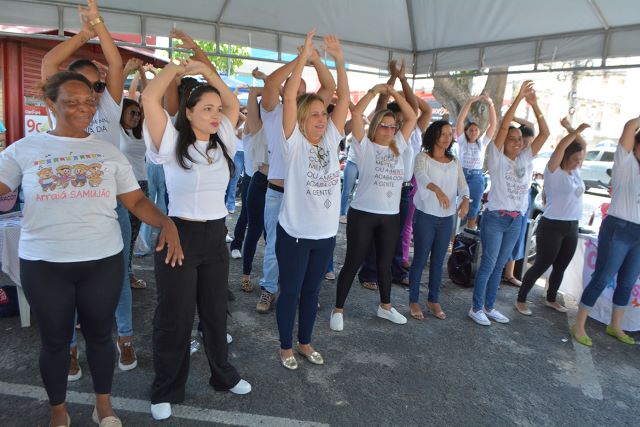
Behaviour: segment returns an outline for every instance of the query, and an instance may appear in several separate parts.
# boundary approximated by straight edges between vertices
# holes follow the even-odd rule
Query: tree
[[[450,73],[450,77],[439,77],[434,80],[433,96],[449,111],[451,120],[455,120],[465,102],[473,95],[471,92],[472,88],[473,78],[478,73],[471,71],[464,71],[460,72]],[[501,108],[503,101],[507,78],[507,68],[497,68],[491,70],[494,74],[489,74],[482,93],[490,96],[494,102],[499,122],[501,118]],[[488,114],[485,110],[488,108],[486,104],[478,102],[473,104],[468,116],[467,120],[476,122],[482,130],[488,126]]]
[[[240,46],[222,43],[220,46],[220,55],[208,55],[208,57],[220,72],[225,72],[229,77],[233,74],[235,70],[243,64],[243,59],[227,56],[225,55],[240,56],[250,56],[247,48]],[[199,40],[194,40],[197,45],[205,52],[216,52],[216,42]],[[187,55],[183,52],[174,52],[173,58],[182,59]]]

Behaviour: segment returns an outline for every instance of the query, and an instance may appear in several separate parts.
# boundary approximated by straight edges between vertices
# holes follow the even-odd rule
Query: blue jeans
[[[237,184],[241,176],[244,169],[244,151],[237,151],[233,159],[235,167],[235,171],[234,175],[230,178],[227,189],[226,196],[226,204],[227,208],[230,212],[235,210],[235,203]]]
[[[484,211],[480,232],[482,248],[482,255],[480,265],[475,280],[473,298],[473,308],[475,312],[484,308],[490,310],[494,308],[498,289],[503,269],[512,252],[520,233],[524,218],[521,214],[514,218],[502,214],[497,211],[488,211]]]
[[[265,196],[267,189],[267,176],[260,172],[256,171],[252,177],[247,192],[247,197],[246,201],[247,207],[247,230],[243,245],[243,275],[251,275],[253,261],[260,236],[264,234],[265,242],[267,238],[264,227]]]
[[[428,302],[439,303],[439,295],[445,259],[453,228],[455,215],[444,217],[439,217],[431,215],[416,209],[414,216],[413,232],[414,236],[414,258],[409,272],[410,286],[410,303],[417,303],[419,299],[420,282],[423,270],[430,255],[429,279],[428,283],[429,289]]]
[[[165,179],[163,166],[154,164],[148,160],[146,165],[148,188],[148,197],[163,213],[167,214],[166,191]],[[158,230],[148,225],[143,223],[140,229],[139,234],[150,249],[149,253],[153,253],[155,245],[154,235]]]
[[[468,218],[474,218],[478,216],[482,197],[485,187],[485,180],[481,170],[471,169],[464,169],[464,175],[469,188],[470,197],[470,201],[468,213]]]
[[[121,292],[115,314],[118,336],[120,337],[133,335],[132,322],[132,296],[129,278],[129,274],[127,270],[130,255],[131,227],[128,210],[118,201],[116,211],[124,244],[123,251],[124,272]],[[77,344],[77,335],[75,327],[75,323],[77,323],[77,314],[74,322],[73,335],[70,346],[74,348]],[[81,324],[83,319],[80,319]]]
[[[592,308],[606,286],[613,286],[613,279],[617,272],[616,285],[613,296],[613,302],[614,308],[621,308],[628,305],[632,289],[640,273],[640,225],[609,215],[602,222],[598,237],[598,249],[595,268],[594,272],[589,283],[583,292],[581,299],[581,307]]]
[[[268,187],[265,197],[264,220],[264,227],[267,235],[263,263],[263,276],[260,280],[260,287],[265,290],[271,293],[276,293],[278,290],[278,262],[276,257],[275,248],[277,239],[276,236],[276,231],[278,223],[278,217],[284,194]],[[325,267],[326,268],[328,264],[328,258]]]
[[[299,313],[298,324],[298,342],[304,345],[310,343],[317,312],[318,297],[321,283],[336,237],[316,240],[308,239],[297,239],[288,235],[284,229],[278,225],[277,229],[276,252],[279,263],[282,267],[281,288],[276,310],[276,318],[279,332],[281,349],[291,349],[296,313]]]
[[[340,215],[345,216],[347,212],[348,204],[348,200],[354,188],[356,181],[358,177],[358,169],[357,164],[351,161],[347,161],[344,168],[343,173],[343,183],[341,196],[341,200]]]

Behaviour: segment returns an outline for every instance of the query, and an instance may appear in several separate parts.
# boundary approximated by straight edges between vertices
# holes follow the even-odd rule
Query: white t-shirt
[[[488,159],[488,168],[491,178],[491,186],[488,197],[488,202],[486,206],[488,210],[495,210],[518,211],[524,214],[528,209],[529,192],[531,184],[533,170],[531,146],[527,147],[517,156],[515,161],[511,160],[503,154],[503,150],[499,151],[493,142],[488,145],[487,151]]]
[[[483,169],[484,158],[486,149],[491,140],[484,134],[478,138],[477,143],[469,143],[464,132],[457,137],[458,149],[458,154],[463,168],[468,169]]]
[[[342,137],[330,119],[326,130],[318,146],[312,145],[302,134],[296,125],[294,131],[286,143],[284,152],[286,163],[286,187],[278,219],[281,226],[291,237],[318,240],[332,237],[337,234],[339,224],[340,192],[340,174],[338,154],[338,146]]]
[[[623,146],[619,145],[614,155],[614,163],[612,169],[612,193],[610,206],[608,210],[608,214],[627,221],[640,224],[640,165],[632,150],[631,152],[627,153]]]
[[[573,170],[570,174],[558,166],[553,173],[545,166],[544,175],[545,208],[543,214],[545,218],[556,220],[571,221],[580,220],[582,215],[583,195],[585,190],[585,186],[578,169]]]
[[[253,157],[254,167],[257,169],[264,165],[269,165],[269,161],[268,140],[267,135],[263,127],[252,137]]]
[[[347,161],[353,162],[354,163],[356,162],[355,157],[355,152],[351,146],[354,142],[354,140],[352,136],[349,140],[347,157]]]
[[[287,167],[284,160],[285,140],[283,128],[283,106],[280,102],[272,111],[267,111],[260,105],[261,118],[268,143],[269,170],[268,177],[269,180],[280,179],[285,179],[286,171]]]
[[[134,191],[139,187],[128,161],[117,149],[92,135],[85,138],[65,138],[42,133],[28,136],[14,143],[0,153],[0,180],[13,190],[21,184],[25,202],[19,248],[19,257],[28,260],[42,260],[52,262],[77,262],[101,259],[117,254],[124,248],[115,210],[117,195]]]
[[[92,134],[96,134],[100,140],[108,142],[118,149],[120,146],[120,121],[122,109],[122,102],[118,105],[107,90],[102,93],[95,113],[91,122],[86,131]],[[54,129],[56,126],[56,118],[50,111],[50,117]]]
[[[256,170],[253,158],[253,151],[252,138],[250,134],[243,132],[242,137],[242,141],[243,147],[246,147],[246,150],[244,150],[244,174],[247,176],[252,177]]]
[[[194,162],[186,161],[191,169],[183,169],[178,162],[176,155],[176,151],[178,132],[172,124],[166,111],[167,122],[158,152],[150,136],[146,119],[143,126],[143,131],[147,152],[147,157],[151,162],[163,165],[167,190],[169,197],[169,216],[196,220],[213,220],[225,217],[228,213],[225,202],[225,195],[230,175],[227,160],[224,156],[220,147],[207,152],[213,163],[208,163],[205,151],[210,141],[196,141],[188,147],[188,152]],[[223,115],[221,119],[218,135],[225,145],[232,160],[236,152],[235,141],[235,130],[227,117]]]
[[[236,140],[235,138],[236,144],[236,152],[240,152],[245,150],[244,149],[243,139],[237,137],[237,133],[236,136]],[[243,134],[244,136],[244,133]]]
[[[448,163],[442,163],[435,160],[429,156],[426,152],[422,152],[416,158],[416,162],[414,172],[418,188],[414,196],[414,203],[416,208],[427,214],[440,217],[447,217],[456,213],[456,198],[465,196],[469,197],[469,189],[459,160],[455,158]],[[448,209],[442,208],[435,193],[426,187],[430,183],[437,185],[445,194],[449,199],[450,203]]]
[[[417,125],[410,137],[409,142],[409,148],[402,153],[405,167],[404,181],[409,181],[413,178],[415,160],[416,156],[421,152],[422,146],[422,132]]]
[[[399,214],[399,206],[404,175],[404,161],[401,153],[412,150],[405,142],[401,132],[397,132],[394,139],[400,155],[396,157],[389,148],[374,143],[365,135],[360,143],[354,139],[350,148],[355,151],[356,164],[358,165],[358,185],[353,197],[351,207],[362,211],[378,214]]]
[[[143,139],[138,139],[132,134],[130,130],[125,130],[120,126],[120,150],[128,160],[132,167],[135,176],[138,181],[147,181],[146,165],[145,160],[146,147]]]

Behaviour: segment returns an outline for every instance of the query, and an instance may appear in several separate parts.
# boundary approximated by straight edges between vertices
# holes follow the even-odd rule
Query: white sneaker
[[[509,323],[509,319],[497,310],[495,308],[490,311],[483,310],[485,311],[487,317],[499,323]]]
[[[172,415],[170,402],[163,402],[165,403],[151,404],[151,413],[152,417],[156,420],[163,420],[168,418]]]
[[[233,237],[232,237],[228,234],[227,234],[225,239],[226,241],[226,243],[231,243],[233,241]]]
[[[397,324],[407,324],[407,318],[399,313],[393,307],[389,310],[384,309],[379,305],[377,311],[377,316],[381,318],[385,319]]]
[[[233,339],[231,335],[227,333],[226,335],[227,343],[229,344],[233,342]]]
[[[242,379],[232,388],[228,390],[230,391],[230,392],[235,394],[240,395],[248,394],[251,390],[252,389],[250,384],[246,381]]]
[[[342,331],[343,329],[343,313],[337,313],[332,311],[330,319],[330,329],[334,331]]]
[[[231,252],[231,257],[234,259],[238,259],[242,257],[241,251],[237,249],[233,249]]]
[[[468,316],[478,324],[481,325],[486,326],[490,326],[491,322],[483,310],[476,312],[471,308],[468,313]]]

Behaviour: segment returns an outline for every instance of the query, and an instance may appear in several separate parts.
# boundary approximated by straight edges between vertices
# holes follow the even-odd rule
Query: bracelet
[[[97,17],[89,21],[89,25],[93,28],[94,27],[98,24],[100,23],[104,23],[104,21],[102,17],[100,16]]]

